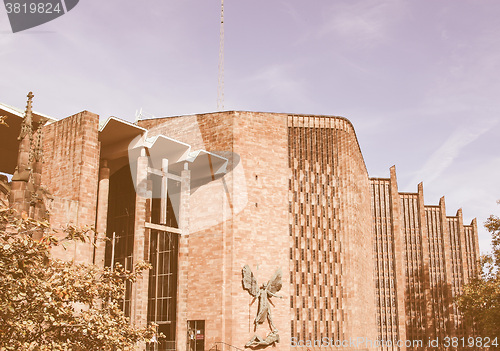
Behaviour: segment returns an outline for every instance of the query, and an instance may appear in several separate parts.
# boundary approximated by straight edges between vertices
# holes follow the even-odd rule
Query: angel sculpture
[[[273,343],[279,340],[278,331],[273,322],[272,318],[269,297],[275,297],[282,298],[284,297],[276,294],[282,288],[282,272],[280,268],[276,270],[272,278],[265,284],[264,284],[259,288],[256,279],[248,265],[245,265],[242,270],[242,276],[243,288],[249,292],[252,297],[259,300],[257,314],[254,321],[254,330],[256,331],[258,325],[263,324],[267,319],[271,328],[271,333],[273,337]],[[249,347],[254,347],[259,345],[264,346],[263,343],[256,343],[257,339],[262,341],[262,339],[256,335],[244,346]],[[269,342],[266,346],[270,344]]]

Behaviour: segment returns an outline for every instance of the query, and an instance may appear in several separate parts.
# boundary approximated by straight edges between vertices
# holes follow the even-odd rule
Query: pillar
[[[94,262],[97,266],[102,268],[104,267],[105,253],[105,248],[106,246],[105,241],[107,226],[108,203],[109,197],[109,186],[110,170],[107,164],[107,160],[103,160],[101,166],[99,177],[96,224],[96,239],[95,246],[96,244]]]
[[[393,165],[390,169],[390,186],[392,225],[394,249],[394,266],[396,279],[395,284],[397,296],[397,321],[399,337],[399,340],[406,340],[406,321],[405,298],[405,290],[406,286],[405,273],[405,256],[404,245],[403,220],[401,206],[401,201],[398,189],[396,173],[396,169]],[[406,346],[403,344],[400,348],[401,351],[406,351]]]
[[[474,261],[475,259],[474,265],[475,263],[474,270],[475,274],[479,274],[482,268],[481,269],[480,260],[480,253],[478,235],[477,220],[478,219],[474,218],[471,223],[472,229],[472,234],[473,238],[472,238],[474,245]]]
[[[434,338],[436,329],[435,326],[435,319],[433,315],[432,298],[430,287],[430,264],[429,241],[424,201],[423,190],[423,183],[418,183],[418,211],[420,227],[422,250],[422,261],[423,267],[419,267],[422,271],[422,281],[424,290],[425,304],[425,309],[426,313],[425,318],[425,334],[427,337]]]
[[[446,215],[445,200],[444,196],[441,197],[439,202],[441,221],[441,232],[443,236],[443,260],[445,268],[445,284],[444,290],[446,301],[446,314],[447,324],[446,329],[450,337],[456,336],[456,330],[454,329],[453,316],[453,304],[452,287],[453,281],[452,258],[452,248],[450,238],[450,233]]]
[[[143,261],[148,261],[149,257],[149,247],[145,247],[149,239],[145,237],[150,233],[145,227],[146,219],[146,201],[148,197],[148,184],[147,180],[148,174],[148,159],[143,150],[137,160],[136,187],[135,218],[133,258],[133,264]],[[137,327],[143,327],[147,325],[147,311],[149,274],[145,270],[142,275],[138,277],[132,288],[131,311],[131,319]]]
[[[460,241],[460,248],[462,261],[463,281],[464,286],[469,283],[470,277],[469,277],[467,249],[467,243],[464,226],[463,225],[463,220],[462,209],[458,209],[456,216],[458,217],[458,229]]]
[[[176,331],[176,350],[181,351],[185,351],[187,347],[187,315],[188,293],[188,279],[189,257],[189,230],[190,184],[190,171],[186,162],[181,173],[181,191],[180,198],[179,221],[179,227],[181,230],[181,235],[179,240],[178,267],[178,279],[177,302]]]
[[[163,172],[161,183],[161,194],[160,205],[161,203],[160,210],[160,224],[165,225],[166,225],[167,218],[168,190],[168,159],[162,159],[162,174]]]

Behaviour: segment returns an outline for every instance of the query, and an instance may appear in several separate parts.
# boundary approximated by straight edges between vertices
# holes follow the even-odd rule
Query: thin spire
[[[31,139],[32,125],[32,100],[34,96],[32,92],[29,92],[27,96],[28,97],[26,109],[25,113],[25,117],[24,117],[20,134],[18,138],[18,140],[22,140],[27,134],[29,134]]]
[[[221,10],[220,33],[220,41],[219,54],[218,77],[217,103],[217,110],[221,112],[224,108],[224,0],[221,0]]]
[[[21,130],[18,138],[19,144],[17,166],[12,177],[12,185],[9,200],[10,205],[20,213],[30,214],[30,209],[33,193],[34,184],[33,181],[33,154],[32,150],[33,140],[32,111],[32,100],[34,96],[32,92],[29,92],[25,115],[21,126]]]

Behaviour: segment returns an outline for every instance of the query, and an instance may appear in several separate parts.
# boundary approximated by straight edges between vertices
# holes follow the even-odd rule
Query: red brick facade
[[[111,243],[81,244],[53,254],[59,257],[103,265],[118,261],[128,267],[141,260],[151,261],[154,269],[128,288],[124,301],[124,310],[138,326],[155,321],[170,339],[162,349],[191,349],[191,323],[203,325],[204,333],[196,338],[203,349],[243,349],[254,333],[264,338],[272,331],[267,322],[253,329],[259,303],[242,286],[242,267],[248,265],[261,285],[267,282],[279,268],[283,271],[281,297],[270,297],[272,318],[280,336],[276,351],[293,349],[292,341],[345,342],[340,349],[375,350],[374,345],[360,344],[360,340],[412,340],[445,335],[466,335],[459,312],[452,300],[475,273],[478,250],[476,222],[464,226],[460,210],[455,217],[446,216],[443,198],[438,206],[424,206],[422,184],[416,193],[399,193],[394,167],[389,178],[369,178],[353,126],[343,117],[297,115],[235,111],[142,120],[136,126],[126,122],[116,122],[120,132],[99,129],[98,115],[85,111],[43,127],[43,162],[41,183],[52,194],[51,221],[56,227],[68,224],[95,226],[100,236],[116,237],[117,252],[111,259]],[[149,155],[159,134],[174,139],[179,148],[191,146],[190,153],[177,163],[163,158],[161,170],[154,167]],[[193,152],[202,149],[209,152],[205,179],[197,179]],[[217,157],[227,159],[226,174],[215,174],[212,161]],[[141,156],[134,159],[127,158],[127,149],[137,149]],[[161,189],[161,199],[151,198],[158,185]]]
[[[376,339],[371,223],[363,219],[370,217],[370,202],[368,174],[351,124],[344,118],[244,112],[229,112],[141,121],[140,125],[154,134],[160,133],[229,157],[229,172],[222,182],[215,182],[206,196],[192,196],[190,221],[191,229],[200,224],[200,212],[210,211],[208,207],[219,206],[218,225],[199,231],[191,230],[189,235],[188,274],[188,320],[206,319],[207,345],[221,340],[241,348],[254,333],[252,324],[256,311],[256,303],[250,306],[251,298],[241,285],[241,268],[246,264],[256,271],[261,280],[269,279],[278,266],[284,270],[283,300],[275,300],[274,320],[280,332],[281,342],[277,348],[290,349],[290,337],[302,340],[319,340],[324,337],[340,341],[361,336],[371,340]],[[256,331],[264,337],[269,330]],[[199,272],[203,272],[203,279],[199,279]],[[213,286],[223,286],[220,291]]]
[[[98,141],[98,132],[99,116],[87,111],[84,111],[48,125],[43,128],[43,151],[42,186],[48,189],[54,199],[50,207],[50,216],[52,225],[56,228],[70,224],[78,226],[94,226],[96,218],[97,198],[99,175],[99,161],[100,149]],[[79,243],[74,247],[59,251],[55,254],[61,257],[74,259],[75,261],[92,262],[94,252],[92,243],[85,244]]]
[[[240,112],[227,113],[149,120],[139,123],[154,134],[158,132],[222,155],[229,158],[228,169],[234,170],[221,179],[208,184],[191,195],[189,224],[191,229],[187,241],[187,272],[179,272],[187,281],[186,320],[205,320],[205,348],[221,341],[242,348],[253,335],[253,322],[258,302],[251,304],[252,298],[242,287],[241,269],[247,263],[257,276],[260,284],[268,281],[279,266],[285,272],[289,271],[288,249],[289,245],[287,203],[288,193],[287,116]],[[284,284],[279,294],[284,295],[285,299],[274,299],[273,318],[280,331],[281,342],[278,347],[288,349],[290,317],[289,300],[289,275],[284,273]],[[266,324],[256,332],[265,338],[269,331]]]
[[[442,340],[446,337],[469,337],[472,331],[463,323],[461,314],[453,299],[462,293],[462,289],[477,272],[477,262],[479,258],[479,253],[476,220],[469,225],[463,225],[462,212],[458,211],[456,216],[446,216],[444,196],[437,205],[433,206],[424,205],[422,184],[418,184],[418,193],[398,193],[395,167],[391,167],[391,178],[370,178],[372,197],[372,212],[375,234],[374,254],[376,265],[375,275],[378,334],[379,339],[388,340],[421,340],[425,343],[429,338]],[[384,350],[397,350],[397,347],[385,347]],[[422,349],[417,347],[407,349]]]

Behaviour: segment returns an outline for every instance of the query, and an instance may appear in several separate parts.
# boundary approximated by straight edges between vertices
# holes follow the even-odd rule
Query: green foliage
[[[469,284],[464,287],[464,292],[458,299],[458,303],[468,324],[473,325],[478,336],[494,338],[500,335],[500,218],[492,215],[487,220],[485,224],[486,229],[492,234],[493,253],[481,256],[481,271],[478,277],[472,280]]]
[[[492,215],[487,219],[485,225],[486,229],[492,234],[492,243],[493,251],[491,257],[491,263],[489,263],[495,267],[500,267],[500,218],[496,216]]]
[[[53,259],[50,254],[51,248],[68,241],[86,241],[88,231],[67,227],[63,233],[64,238],[58,240],[47,222],[39,222],[25,216],[19,218],[12,209],[0,207],[0,350],[124,350],[133,349],[137,342],[152,340],[157,328],[153,325],[143,328],[133,327],[120,308],[118,302],[125,295],[125,281],[135,281],[144,269],[149,268],[147,263],[137,264],[132,273],[117,264],[113,270],[108,268],[100,269],[94,265],[80,264]],[[61,238],[61,232],[56,235]]]

